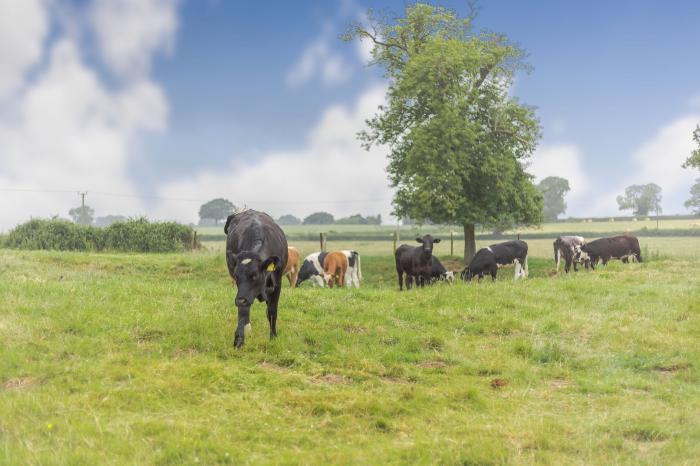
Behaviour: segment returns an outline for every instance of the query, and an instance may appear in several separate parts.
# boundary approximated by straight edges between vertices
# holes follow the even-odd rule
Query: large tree
[[[693,133],[693,141],[697,144],[697,148],[692,151],[689,157],[683,165],[684,168],[693,167],[700,169],[700,125],[697,125]]]
[[[686,208],[691,210],[694,215],[700,215],[700,177],[695,182],[690,191],[691,197],[683,204]]]
[[[373,45],[371,63],[383,67],[388,83],[386,102],[367,123],[369,128],[358,135],[367,148],[376,143],[389,148],[388,172],[391,185],[395,190],[393,202],[395,215],[401,218],[410,217],[420,222],[455,223],[463,225],[465,236],[464,260],[468,263],[475,251],[475,225],[536,224],[542,220],[542,198],[522,164],[535,149],[541,128],[532,109],[519,103],[509,92],[516,71],[525,68],[522,51],[501,34],[472,31],[473,16],[461,18],[452,10],[423,3],[406,6],[404,17],[392,18],[369,11],[367,23],[350,24],[343,38],[367,40]]]
[[[545,220],[556,220],[560,214],[565,213],[567,206],[565,199],[566,194],[570,191],[569,181],[563,178],[551,176],[543,179],[537,187],[543,197],[543,212]]]
[[[85,225],[89,225],[93,223],[94,215],[94,209],[87,205],[71,208],[68,213],[75,223]]]
[[[617,201],[619,206],[619,210],[632,210],[634,215],[645,216],[652,212],[661,213],[661,187],[653,183],[642,185],[631,185],[626,188],[624,195],[617,196]]]
[[[315,212],[306,217],[303,221],[303,225],[322,225],[331,224],[334,222],[334,218],[332,214],[325,212]]]
[[[228,199],[218,198],[210,201],[202,205],[199,210],[199,215],[201,221],[206,219],[213,220],[217,226],[220,220],[224,220],[235,211],[235,206]]]

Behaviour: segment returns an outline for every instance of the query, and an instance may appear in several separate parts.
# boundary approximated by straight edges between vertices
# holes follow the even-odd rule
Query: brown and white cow
[[[565,272],[568,273],[573,262],[574,271],[578,271],[577,265],[580,261],[575,260],[580,257],[579,250],[585,243],[585,239],[580,236],[560,236],[553,242],[554,251],[554,255],[556,267],[556,271],[559,272],[560,263],[563,256],[565,263]]]
[[[342,287],[345,283],[345,276],[348,266],[348,260],[346,255],[341,251],[333,251],[326,255],[323,266],[324,272],[324,281],[331,289],[335,285]]]
[[[300,269],[300,254],[297,248],[289,245],[288,250],[288,260],[282,276],[287,276],[290,284],[291,288],[295,288],[297,284],[298,277]]]

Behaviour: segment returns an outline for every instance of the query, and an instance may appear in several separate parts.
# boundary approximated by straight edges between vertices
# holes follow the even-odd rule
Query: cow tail
[[[558,243],[556,240],[554,243],[554,258],[556,266],[556,271],[558,272],[559,271],[561,256],[560,248],[558,247]]]

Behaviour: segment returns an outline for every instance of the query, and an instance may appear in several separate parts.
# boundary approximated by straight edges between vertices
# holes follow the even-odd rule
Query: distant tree
[[[338,224],[359,225],[363,224],[367,224],[367,220],[360,214],[356,214],[343,218],[337,219],[334,223]]]
[[[120,215],[106,215],[108,216],[98,217],[95,220],[95,225],[99,227],[106,227],[111,225],[117,222],[123,222],[127,220],[127,217]]]
[[[302,220],[290,214],[288,214],[280,217],[276,222],[280,225],[300,225],[302,222]]]
[[[334,218],[332,214],[325,212],[316,212],[306,217],[303,221],[303,225],[322,225],[331,224],[334,222]]]
[[[565,199],[566,194],[570,191],[569,181],[563,178],[551,176],[543,179],[537,186],[537,188],[543,196],[543,208],[544,218],[551,221],[557,219],[559,215],[565,213],[567,206]]]
[[[653,183],[642,185],[632,185],[626,188],[624,196],[618,196],[617,201],[619,206],[619,210],[632,210],[634,215],[645,216],[652,212],[661,213],[661,187]]]
[[[700,215],[700,177],[695,182],[690,191],[691,197],[683,204],[686,208],[691,210],[694,215]]]
[[[69,210],[69,214],[72,219],[75,223],[85,225],[89,225],[93,223],[94,217],[94,209],[93,209],[87,205],[83,206],[76,207]]]
[[[234,204],[229,201],[228,199],[218,198],[210,201],[202,205],[199,210],[199,216],[201,220],[209,219],[214,220],[214,224],[217,226],[220,220],[225,220],[228,216],[234,212],[235,208]]]
[[[503,34],[475,30],[472,23],[475,13],[463,19],[452,9],[409,1],[402,18],[375,14],[370,9],[366,21],[349,25],[344,40],[368,40],[372,47],[370,64],[381,66],[388,81],[386,102],[367,123],[369,129],[358,136],[367,148],[375,144],[387,146],[389,163],[387,169],[391,186],[396,190],[393,201],[394,213],[400,218],[409,217],[423,223],[428,219],[438,223],[463,225],[465,237],[464,260],[469,262],[476,251],[475,225],[516,224],[538,224],[542,218],[542,198],[523,166],[536,147],[540,134],[540,126],[533,109],[520,103],[510,92],[515,73],[528,67],[524,60],[525,53]]]
[[[693,133],[693,139],[697,146],[697,148],[693,150],[688,158],[683,165],[684,168],[692,167],[700,169],[700,125],[697,125]]]

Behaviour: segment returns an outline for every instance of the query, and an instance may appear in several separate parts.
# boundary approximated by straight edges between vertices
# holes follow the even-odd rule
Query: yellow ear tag
[[[275,269],[275,265],[274,263],[270,263],[267,267],[267,271],[269,272],[273,272]]]

